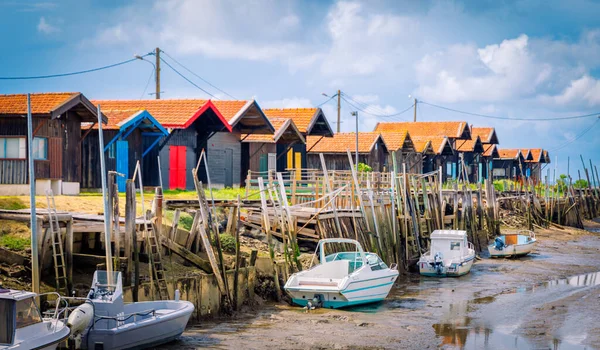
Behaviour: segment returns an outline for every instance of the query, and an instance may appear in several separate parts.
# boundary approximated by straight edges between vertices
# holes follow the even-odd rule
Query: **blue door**
[[[117,183],[119,192],[124,193],[126,190],[126,181],[129,177],[128,170],[129,170],[128,153],[128,141],[116,141],[116,148],[117,152],[116,157],[116,171],[125,176],[117,176]]]

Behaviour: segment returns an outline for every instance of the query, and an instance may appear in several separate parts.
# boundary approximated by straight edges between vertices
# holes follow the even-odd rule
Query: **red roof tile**
[[[445,122],[379,122],[375,128],[374,132],[389,132],[407,130],[411,137],[420,136],[445,136],[451,139],[454,138],[460,139],[465,138],[465,134],[469,136],[469,131],[468,124],[463,121],[459,121],[455,122],[451,121]]]
[[[310,136],[307,137],[307,151],[310,153],[346,153],[348,149],[353,152],[356,148],[356,133],[337,133],[332,137]],[[379,133],[374,132],[359,132],[359,146],[358,153],[369,153],[372,149],[377,141],[381,136]]]
[[[81,94],[77,92],[61,92],[59,93],[35,93],[31,94],[31,106],[32,114],[49,114],[60,106],[66,102]],[[27,114],[27,98],[26,94],[15,94],[11,95],[0,95],[0,114],[11,115],[23,115]]]
[[[518,149],[498,149],[499,158],[502,159],[514,159],[516,160],[519,155],[523,156],[522,155],[521,151]]]
[[[477,136],[479,136],[483,144],[497,143],[494,139],[496,135],[495,130],[495,128],[491,127],[472,127],[471,130],[471,137],[473,138]]]
[[[280,109],[275,108],[271,109],[263,109],[263,112],[270,118],[288,118],[292,119],[301,133],[306,134],[309,127],[313,121],[313,119],[317,117],[320,110],[320,108],[288,108]]]
[[[301,143],[305,143],[305,139],[299,131],[292,119],[278,118],[269,118],[269,120],[275,129],[275,133],[273,135],[267,134],[243,134],[241,139],[245,142],[274,143],[278,142],[281,137],[286,133],[296,133],[297,138]]]
[[[382,132],[381,134],[387,147],[389,151],[396,151],[403,150],[405,151],[414,149],[414,146],[412,145],[412,141],[407,130],[401,130],[403,131],[391,132]],[[408,148],[404,147],[407,140],[410,145]]]

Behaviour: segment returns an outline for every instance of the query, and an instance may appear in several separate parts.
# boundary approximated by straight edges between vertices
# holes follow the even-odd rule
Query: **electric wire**
[[[338,94],[334,95],[328,98],[328,99],[316,106],[318,108],[322,106],[330,101],[337,96],[337,95]]]
[[[409,110],[415,105],[413,104],[404,110],[398,113],[388,115],[385,111],[378,107],[373,105],[369,105],[355,100],[350,96],[342,91],[342,95],[346,97],[356,104],[360,105],[358,106],[363,106],[364,111],[373,115],[384,118],[389,118],[397,116],[402,114]]]
[[[220,99],[206,90],[202,88],[189,79],[172,66],[166,61],[161,57],[160,60],[164,63],[170,68],[177,74],[185,80],[187,81],[194,86],[208,95],[216,99]]]
[[[596,124],[600,121],[599,117],[592,125],[579,134],[574,138],[554,148],[548,150],[548,151],[553,152],[560,150],[564,148],[577,140],[581,138],[596,126]]]
[[[140,101],[145,96],[147,89],[151,80],[154,75],[155,72],[154,69],[153,69],[148,79],[142,94],[140,97]]]
[[[211,83],[202,77],[185,66],[171,56],[166,52],[162,50],[159,51],[165,54],[165,55],[176,63],[184,69],[201,80],[215,89],[232,98],[232,99],[236,99],[235,97],[221,89]]]
[[[138,58],[131,59],[116,63],[96,68],[80,71],[65,73],[54,74],[48,75],[30,76],[10,77],[0,77],[0,80],[25,80],[42,79],[62,77],[77,75],[89,73],[107,69],[115,67],[138,60]],[[148,54],[142,56],[142,58],[150,55]]]
[[[402,111],[398,113],[390,115],[382,115],[376,114],[366,111],[366,110],[359,107],[349,101],[343,96],[341,98],[347,103],[351,106],[369,115],[380,118],[392,118],[396,117],[395,121],[396,120],[400,119],[401,120],[406,121],[405,119],[397,117],[399,115],[413,108],[414,104],[410,106]]]
[[[419,99],[419,103],[446,110],[454,112],[468,115],[494,119],[504,120],[527,121],[544,121],[567,120],[594,117],[600,115],[600,112],[593,113],[589,114],[572,116],[551,118],[513,118],[494,116],[487,115],[459,110],[430,103],[420,100]]]

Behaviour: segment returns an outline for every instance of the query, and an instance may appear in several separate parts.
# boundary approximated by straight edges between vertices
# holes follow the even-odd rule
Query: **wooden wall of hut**
[[[271,153],[275,158],[277,155],[277,148],[275,143],[263,143],[251,142],[247,143],[248,151],[249,152],[248,161],[249,170],[254,171],[265,171],[269,169],[261,169],[261,156],[263,159],[263,167],[268,166],[268,158]]]

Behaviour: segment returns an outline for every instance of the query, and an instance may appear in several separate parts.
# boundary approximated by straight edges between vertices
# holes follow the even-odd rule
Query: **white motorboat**
[[[69,317],[67,324],[71,329],[76,349],[138,349],[151,347],[171,341],[182,334],[195,307],[191,302],[179,300],[179,290],[175,294],[175,300],[123,303],[121,273],[113,271],[111,284],[106,271],[95,271],[92,288],[88,295],[87,302],[74,310]]]
[[[436,230],[430,234],[431,246],[429,251],[422,255],[418,263],[420,274],[426,276],[444,277],[449,276],[460,276],[469,273],[475,258],[475,252],[474,247],[471,243],[467,241],[467,235],[466,231],[456,230]]]
[[[25,350],[36,349],[51,350],[56,349],[58,345],[69,337],[70,329],[59,318],[63,312],[59,309],[60,301],[60,297],[54,313],[52,317],[48,318],[43,317],[36,303],[37,294],[30,292],[0,288],[0,349],[5,350]]]
[[[321,239],[318,244],[313,261],[317,256],[318,251],[320,264],[311,267],[310,269],[293,274],[288,280],[284,287],[294,303],[301,306],[320,306],[328,308],[338,308],[381,301],[386,298],[399,274],[395,266],[389,267],[374,253],[364,252],[358,241],[350,239]],[[333,248],[333,244],[343,244],[347,247],[354,246],[354,250],[333,253],[326,255],[327,250]]]
[[[530,253],[533,249],[536,240],[534,232],[527,230],[522,230],[515,233],[501,235],[495,238],[494,243],[488,246],[488,250],[491,258],[500,257],[515,257],[524,256]]]

